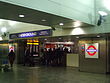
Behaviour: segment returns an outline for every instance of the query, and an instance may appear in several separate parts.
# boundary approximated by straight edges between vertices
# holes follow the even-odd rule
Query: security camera
[[[107,13],[102,11],[98,11],[99,15],[99,19],[98,20],[97,25],[100,26],[102,22],[105,22],[105,18],[107,15]]]
[[[106,12],[102,11],[98,11],[99,15],[103,16],[107,16],[108,14]]]

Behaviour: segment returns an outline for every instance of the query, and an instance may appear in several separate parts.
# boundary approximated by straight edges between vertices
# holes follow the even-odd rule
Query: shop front
[[[40,52],[39,48],[40,50],[39,46],[40,48],[40,43],[38,37],[41,37],[46,36],[44,37],[49,36],[53,35],[52,34],[52,31],[49,29],[47,30],[41,30],[37,31],[25,32],[20,33],[10,34],[10,39],[16,42],[17,44],[17,54],[18,52],[17,56],[18,54],[17,59],[17,63],[20,64],[24,64],[25,66],[25,64],[30,66],[34,66],[34,65],[39,63],[39,59],[41,56],[40,57]],[[26,54],[27,49],[28,47],[28,54]]]

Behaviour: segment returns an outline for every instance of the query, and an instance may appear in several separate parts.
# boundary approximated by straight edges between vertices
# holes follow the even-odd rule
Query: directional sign
[[[98,45],[99,47],[98,43],[94,43],[92,44],[85,44],[85,58],[98,58]]]
[[[51,36],[52,34],[52,30],[50,29],[45,29],[47,30],[42,30],[34,31],[26,32],[18,33],[10,34],[9,37],[10,39],[23,38],[35,37],[42,36]]]

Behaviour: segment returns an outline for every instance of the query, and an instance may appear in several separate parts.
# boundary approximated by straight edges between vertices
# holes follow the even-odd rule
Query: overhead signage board
[[[47,29],[45,30],[34,31],[28,32],[24,32],[20,33],[10,34],[9,37],[10,39],[23,38],[35,37],[42,36],[51,36],[52,34],[52,30],[51,29]]]
[[[98,56],[99,52],[98,54],[99,50],[99,44],[98,43],[94,43],[92,44],[85,44],[85,58],[99,58],[99,54]]]

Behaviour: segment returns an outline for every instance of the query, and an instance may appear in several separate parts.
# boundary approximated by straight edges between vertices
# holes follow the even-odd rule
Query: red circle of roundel
[[[94,53],[88,52],[87,52],[90,56],[94,56],[96,53],[96,51],[92,52]],[[90,50],[88,49],[93,48],[95,50],[96,50],[95,46],[91,45],[86,49]]]

